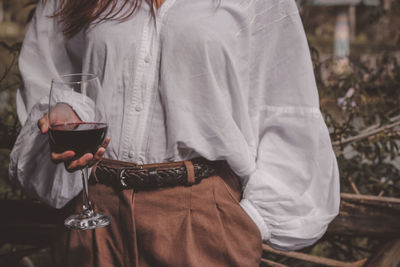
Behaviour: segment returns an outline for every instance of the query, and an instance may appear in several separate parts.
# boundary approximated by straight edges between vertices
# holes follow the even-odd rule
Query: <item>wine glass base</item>
[[[113,218],[109,215],[101,214],[103,213],[91,212],[90,214],[83,212],[80,214],[73,215],[67,218],[64,222],[64,224],[67,228],[77,230],[88,230],[97,228],[104,227],[110,224]]]

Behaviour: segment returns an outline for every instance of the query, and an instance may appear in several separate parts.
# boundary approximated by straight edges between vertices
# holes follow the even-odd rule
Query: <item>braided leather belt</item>
[[[203,179],[214,175],[219,165],[226,161],[209,161],[203,158],[198,158],[188,161],[171,162],[152,164],[139,165],[132,163],[108,159],[102,159],[92,170],[92,176],[95,182],[109,185],[116,186],[122,189],[147,190],[164,187],[183,186],[187,186],[199,183]]]

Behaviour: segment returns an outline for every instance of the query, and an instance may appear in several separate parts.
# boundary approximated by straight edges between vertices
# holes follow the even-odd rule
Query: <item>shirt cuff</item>
[[[54,103],[63,103],[69,105],[83,122],[91,122],[95,121],[96,117],[95,108],[95,102],[89,97],[83,94],[78,93],[73,91],[60,91],[51,96]]]
[[[257,226],[260,231],[261,235],[263,241],[268,241],[271,237],[271,233],[267,225],[260,214],[251,202],[247,199],[243,199],[240,201],[240,205]]]

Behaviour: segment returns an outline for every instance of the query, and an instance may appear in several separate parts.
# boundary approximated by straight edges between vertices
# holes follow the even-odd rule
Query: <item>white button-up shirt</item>
[[[82,190],[79,173],[68,173],[62,165],[51,162],[47,135],[41,135],[37,127],[37,121],[47,110],[51,79],[62,74],[81,72],[98,74],[107,100],[106,108],[109,118],[109,135],[111,142],[106,152],[106,157],[139,163],[148,163],[184,160],[199,156],[212,160],[227,160],[234,172],[241,177],[243,188],[243,197],[240,204],[257,225],[264,240],[277,249],[298,249],[311,244],[323,235],[329,222],[337,215],[339,204],[339,183],[338,168],[328,132],[319,108],[319,101],[308,47],[300,17],[294,0],[198,0],[194,1],[166,0],[153,17],[149,5],[144,1],[141,8],[129,19],[123,22],[111,21],[103,22],[82,31],[70,39],[63,38],[58,21],[49,17],[57,8],[57,0],[51,0],[45,6],[39,4],[23,44],[19,64],[24,84],[17,94],[17,111],[23,127],[11,154],[10,177],[19,183],[28,193],[57,208],[62,207]]]

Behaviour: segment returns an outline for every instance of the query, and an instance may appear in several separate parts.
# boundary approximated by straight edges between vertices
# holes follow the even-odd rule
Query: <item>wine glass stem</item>
[[[88,168],[87,166],[82,169],[82,175],[83,191],[84,197],[83,212],[92,213],[93,213],[93,208],[91,203],[89,199],[88,188]]]

